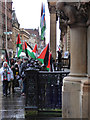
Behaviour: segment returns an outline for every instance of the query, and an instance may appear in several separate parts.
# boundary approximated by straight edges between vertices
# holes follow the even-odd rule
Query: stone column
[[[68,25],[67,30],[67,52],[68,50],[70,54],[70,29]]]
[[[87,51],[88,55],[87,53],[88,58],[87,62],[88,60],[88,64],[86,65],[88,65],[87,69],[88,73],[88,83],[86,85],[87,89],[86,93],[88,93],[87,97],[88,96],[87,100],[88,98],[87,106],[88,104],[88,116],[89,120],[90,120],[90,25],[89,24],[87,30],[87,46],[88,50]],[[90,13],[89,14],[89,22],[90,24],[90,17]],[[89,12],[90,12],[90,6],[89,7]]]
[[[63,118],[82,118],[82,91],[81,93],[82,89],[82,81],[85,81],[87,79],[86,76],[87,68],[86,70],[87,65],[86,56],[86,34],[87,36],[86,28],[83,24],[81,27],[78,23],[78,25],[71,26],[70,28],[70,32],[71,48],[71,66],[70,73],[68,77],[64,78],[63,87],[63,102],[62,106],[63,114]]]
[[[87,31],[86,26],[82,25],[73,25],[75,26],[71,26],[70,29],[71,46],[71,70],[70,75],[71,75],[86,76],[86,72],[87,70],[86,71],[87,67],[86,69],[87,64],[86,59],[87,54],[86,53],[86,45]]]
[[[82,84],[82,118],[88,118],[88,120],[90,120],[90,25],[88,25],[87,28],[87,72],[88,76],[87,80],[85,80]]]
[[[50,51],[52,51],[52,55],[55,61],[56,57],[56,2],[49,2],[49,6],[50,16]]]
[[[88,77],[90,78],[90,26],[89,24],[87,31],[87,43],[88,53],[87,57],[88,55],[88,65],[87,69],[88,73]]]
[[[64,48],[65,46],[65,51],[67,51],[67,33],[65,33],[64,40],[65,44]]]
[[[79,6],[75,3],[66,3],[62,2],[61,4],[58,0],[57,4],[57,8],[60,12],[61,16],[63,16],[62,18],[65,22],[66,24],[70,26],[70,42],[71,60],[71,64],[70,73],[66,78],[65,77],[63,81],[62,98],[62,117],[65,118],[88,118],[88,112],[89,114],[88,105],[88,95],[86,95],[87,91],[89,90],[87,86],[88,82],[87,75],[87,37],[88,35],[89,40],[90,32],[87,36],[87,32],[86,22],[88,17],[86,11],[87,10],[88,12],[87,4],[89,3],[80,3],[80,6]],[[62,12],[63,10],[64,14]],[[65,16],[66,14],[67,18]],[[89,32],[89,30],[87,31]],[[89,12],[90,14],[90,11]],[[85,15],[87,16],[84,16]],[[90,52],[89,53],[90,55]]]

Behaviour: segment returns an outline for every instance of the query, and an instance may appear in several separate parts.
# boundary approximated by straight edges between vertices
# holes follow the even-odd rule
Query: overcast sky
[[[50,36],[50,15],[49,13],[47,0],[13,0],[13,8],[15,9],[17,18],[20,24],[21,29],[22,28],[25,28],[34,29],[39,27],[40,30],[40,20],[41,10],[41,6],[42,2],[45,3],[45,10],[46,26],[46,41],[49,42]],[[57,38],[59,39],[58,36]]]
[[[46,19],[48,15],[49,16],[48,8],[47,4],[47,0],[17,0],[13,0],[13,7],[16,11],[16,14],[21,26],[21,27],[28,28],[38,28],[40,25],[40,21],[41,9],[41,5],[42,1],[45,3],[46,17]]]

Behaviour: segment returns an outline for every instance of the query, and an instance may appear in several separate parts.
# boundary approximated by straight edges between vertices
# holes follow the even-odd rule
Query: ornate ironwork
[[[63,72],[65,71],[57,72],[47,72],[43,71],[45,72],[39,72],[39,76],[38,87],[39,94],[38,92],[39,96],[39,104],[38,108],[43,110],[44,109],[60,109],[62,106],[62,99],[61,101],[62,97],[62,82],[63,78],[70,72]]]
[[[38,71],[33,69],[27,69],[26,73],[25,71],[26,75],[26,106],[30,106],[37,107],[38,105],[37,96],[38,98],[37,94],[38,92],[37,85]]]
[[[62,107],[62,90],[63,78],[69,74],[69,72],[59,71],[52,72],[42,71],[38,71],[33,69],[29,69],[25,72],[26,74],[26,108],[28,108],[30,110],[34,109],[35,111],[35,109],[40,112],[42,111],[46,112],[44,111],[51,111],[57,109],[57,111],[61,109]]]

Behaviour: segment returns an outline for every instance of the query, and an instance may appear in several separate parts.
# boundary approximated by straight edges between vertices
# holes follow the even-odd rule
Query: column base
[[[83,81],[82,88],[82,118],[86,118],[87,116],[88,120],[90,120],[90,79],[87,79],[84,83]]]
[[[86,93],[84,89],[85,89],[85,85],[84,84],[86,80],[87,82],[87,77],[75,77],[77,76],[73,77],[75,76],[71,77],[73,76],[69,76],[65,78],[64,78],[63,82],[62,97],[62,117],[65,118],[88,118],[88,106],[87,108],[88,104],[88,91],[86,95]]]

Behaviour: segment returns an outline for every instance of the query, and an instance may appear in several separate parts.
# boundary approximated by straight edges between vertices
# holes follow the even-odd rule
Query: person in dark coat
[[[58,52],[57,50],[58,56],[58,63],[62,62],[61,61],[62,55],[60,49]]]
[[[24,57],[23,62],[21,65],[21,73],[20,74],[22,78],[23,84],[22,96],[23,95],[25,95],[26,91],[26,81],[25,70],[27,69],[28,59],[27,57]]]
[[[12,81],[11,80],[8,86],[9,92],[10,94],[10,90],[12,87],[12,93],[16,92],[15,91],[14,89],[15,83],[14,85],[15,81],[15,77]],[[14,58],[11,58],[10,61],[10,67],[13,72],[13,76],[14,74],[14,66],[15,62]]]
[[[58,55],[58,69],[61,70],[62,64],[62,54],[60,49],[57,51]]]
[[[14,83],[15,87],[18,87],[19,85],[19,83],[17,79],[17,76],[19,76],[19,68],[18,63],[15,63],[14,68]]]

